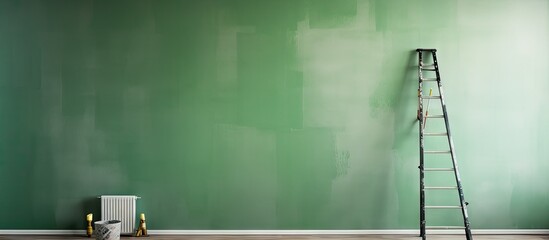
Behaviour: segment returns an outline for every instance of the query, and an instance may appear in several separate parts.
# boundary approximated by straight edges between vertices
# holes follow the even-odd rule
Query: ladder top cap
[[[434,49],[427,49],[420,48],[416,49],[417,52],[426,51],[435,52],[438,50]]]

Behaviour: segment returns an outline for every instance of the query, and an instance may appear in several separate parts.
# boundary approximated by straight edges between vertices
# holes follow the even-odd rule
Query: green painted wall
[[[549,93],[549,2],[545,0],[325,0],[129,1],[1,0],[0,9],[0,229],[82,229],[84,214],[93,211],[98,217],[98,194],[135,194],[140,196],[139,209],[147,214],[151,229],[412,229],[418,226],[418,158],[416,110],[417,60],[413,50],[418,47],[437,47],[455,141],[473,228],[549,228]],[[429,215],[427,219],[445,225],[459,222],[459,214],[450,210]],[[451,197],[428,195],[429,201],[449,204],[457,199],[453,193]],[[430,160],[429,165],[449,162],[443,158]],[[442,175],[430,179],[441,182],[452,180]],[[443,141],[432,143],[434,147],[444,147]],[[442,127],[433,122],[428,127]]]

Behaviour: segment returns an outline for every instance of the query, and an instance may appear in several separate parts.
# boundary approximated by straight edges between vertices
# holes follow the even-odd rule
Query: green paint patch
[[[356,17],[357,13],[357,0],[341,0],[337,1],[327,0],[310,0],[309,3],[309,24],[310,28],[333,28],[342,27],[354,21]]]
[[[277,224],[277,228],[284,229],[306,229],[325,228],[330,226],[329,213],[330,200],[332,192],[332,182],[336,176],[336,155],[334,134],[328,129],[312,129],[294,130],[280,132],[277,136]]]
[[[300,73],[292,70],[294,60],[295,42],[288,40],[284,34],[268,34],[240,33],[237,38],[238,52],[238,64],[237,69],[238,93],[237,97],[238,111],[238,120],[239,124],[264,128],[301,127],[302,117],[301,107],[302,103],[302,77]]]

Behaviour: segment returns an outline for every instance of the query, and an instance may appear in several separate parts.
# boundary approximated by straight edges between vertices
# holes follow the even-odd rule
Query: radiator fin
[[[136,206],[136,201],[137,197],[135,196],[106,195],[102,195],[101,198],[101,220],[121,220],[121,234],[132,234],[134,230],[135,226]]]

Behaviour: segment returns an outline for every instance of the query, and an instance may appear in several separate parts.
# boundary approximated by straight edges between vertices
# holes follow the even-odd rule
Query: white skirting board
[[[152,235],[419,235],[419,230],[415,229],[410,229],[408,230],[148,230],[148,233]],[[475,235],[549,235],[549,229],[472,229],[472,233]],[[0,230],[0,235],[85,235],[85,230]],[[463,230],[435,230],[426,232],[429,234],[449,234],[447,235],[464,234]]]

